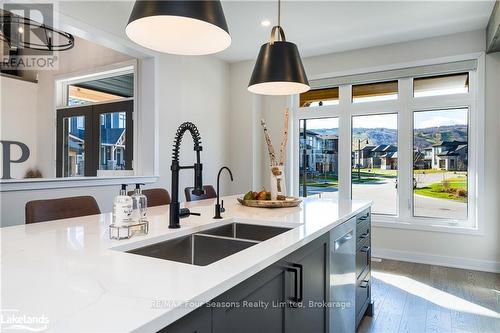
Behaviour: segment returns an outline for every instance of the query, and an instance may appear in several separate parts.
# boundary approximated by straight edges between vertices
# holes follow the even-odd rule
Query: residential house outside
[[[380,157],[381,161],[381,163],[380,168],[386,170],[397,170],[397,164],[398,166],[397,159],[397,151],[389,151]]]
[[[357,167],[359,163],[360,168],[367,168],[370,162],[370,159],[372,155],[371,151],[377,146],[372,145],[368,145],[358,150],[357,148],[354,152],[353,159],[354,159],[352,165]]]
[[[467,142],[463,141],[444,141],[439,144],[432,145],[432,152],[433,156],[432,163],[432,168],[435,169],[451,171],[467,171],[468,155],[468,151]]]
[[[306,139],[301,131],[301,141],[305,140],[305,149],[299,158],[300,167],[302,170],[305,164],[306,171],[314,175],[319,174],[324,174],[329,173],[337,175],[338,173],[338,136],[330,134],[321,134],[311,130],[306,130]]]
[[[354,150],[354,159],[352,165],[356,167],[359,163],[361,168],[374,168],[393,169],[397,169],[397,146],[391,145],[379,145],[375,146],[371,145],[367,145],[360,150]]]
[[[421,150],[415,149],[414,152],[414,169],[419,169],[423,170],[432,168],[433,152],[432,147],[428,147]]]

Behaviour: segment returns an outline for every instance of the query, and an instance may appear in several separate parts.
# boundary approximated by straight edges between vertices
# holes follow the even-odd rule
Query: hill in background
[[[445,126],[424,128],[415,130],[414,133],[415,146],[419,149],[426,148],[443,141],[451,141],[455,140],[460,141],[467,141],[467,125],[452,125],[450,126]],[[358,149],[358,139],[362,140],[361,147],[366,145],[365,140],[368,139],[370,145],[390,144],[397,146],[397,129],[381,128],[357,128],[353,130],[353,149]],[[332,135],[338,135],[338,129],[313,129],[312,131],[323,135],[327,134]]]

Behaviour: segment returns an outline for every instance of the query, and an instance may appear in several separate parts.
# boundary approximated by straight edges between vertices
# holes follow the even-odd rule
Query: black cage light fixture
[[[159,52],[182,55],[202,55],[215,53],[226,49],[231,43],[231,38],[220,0],[212,1],[213,0],[198,1],[160,0],[155,1],[143,0],[137,0],[134,5],[126,29],[126,34],[131,40],[140,45]]]
[[[54,51],[63,51],[68,50],[74,47],[75,41],[74,36],[69,33],[59,30],[52,27],[28,18],[22,17],[4,9],[0,9],[0,40],[6,43],[12,49],[30,49],[49,52]]]
[[[289,95],[302,93],[308,91],[310,88],[309,84],[298,49],[296,44],[286,41],[285,33],[281,26],[281,0],[278,0],[278,24],[272,28],[270,40],[268,43],[262,45],[249,83],[248,89],[251,93],[266,95]]]

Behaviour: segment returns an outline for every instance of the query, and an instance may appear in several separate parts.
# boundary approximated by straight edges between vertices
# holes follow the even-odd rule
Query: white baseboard
[[[434,255],[425,253],[404,251],[388,249],[372,248],[372,256],[378,258],[412,262],[424,264],[434,265],[473,270],[497,273],[500,273],[500,262],[483,260],[454,257]]]

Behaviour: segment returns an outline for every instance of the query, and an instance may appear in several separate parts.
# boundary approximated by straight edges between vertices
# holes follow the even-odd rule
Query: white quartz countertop
[[[190,312],[203,303],[209,301],[275,262],[279,260],[370,206],[370,202],[364,201],[306,198],[299,207],[279,209],[252,208],[241,206],[236,200],[236,196],[223,197],[226,209],[223,220],[214,220],[214,199],[185,204],[194,212],[200,212],[202,216],[191,216],[181,220],[181,229],[168,229],[168,206],[148,208],[149,234],[125,240],[110,240],[108,228],[111,221],[111,213],[33,224],[0,228],[1,250],[1,289],[2,329],[8,328],[10,324],[4,322],[13,316],[44,317],[49,332],[126,332],[130,331],[151,332],[161,329]],[[293,229],[207,266],[197,266],[132,254],[124,251],[233,222],[232,221],[289,227]],[[42,328],[44,323],[29,327]]]

